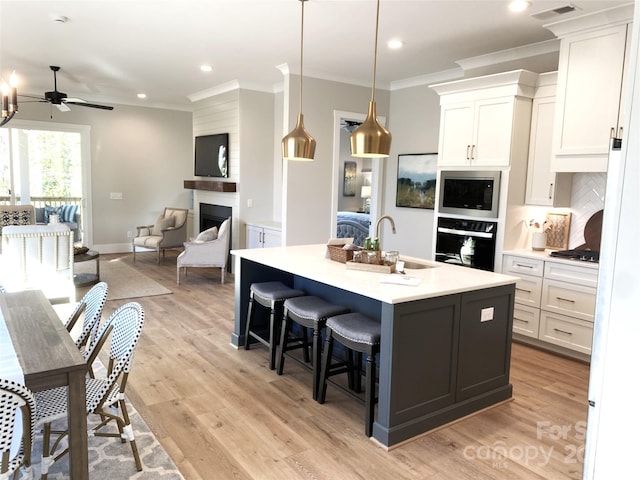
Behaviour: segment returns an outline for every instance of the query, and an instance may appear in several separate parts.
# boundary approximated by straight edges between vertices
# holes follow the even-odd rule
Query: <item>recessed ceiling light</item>
[[[211,72],[213,69],[213,67],[209,65],[201,65],[200,68],[201,71],[206,72]]]
[[[144,93],[138,93],[137,96],[140,99],[144,99],[148,96]]]
[[[387,44],[390,49],[397,49],[402,48],[402,47],[404,44],[405,43],[400,40],[390,40]]]
[[[509,10],[513,12],[521,12],[525,10],[530,7],[531,3],[530,1],[524,0],[512,0],[509,4]]]

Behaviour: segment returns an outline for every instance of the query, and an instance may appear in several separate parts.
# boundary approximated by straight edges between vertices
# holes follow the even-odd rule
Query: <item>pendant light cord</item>
[[[374,50],[373,74],[372,89],[371,100],[372,102],[376,99],[374,98],[375,92],[376,71],[377,61],[378,39],[379,20],[380,0],[377,0],[376,23],[375,35]]]
[[[300,53],[300,76],[299,83],[300,87],[299,96],[299,113],[302,113],[303,109],[302,108],[302,102],[303,80],[303,54],[304,32],[304,4],[306,0],[300,0],[302,5],[301,12],[301,30]]]

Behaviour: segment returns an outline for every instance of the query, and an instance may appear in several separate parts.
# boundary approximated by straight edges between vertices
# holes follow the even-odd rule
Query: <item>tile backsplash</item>
[[[575,173],[573,176],[571,202],[571,209],[572,215],[569,236],[569,248],[572,249],[577,247],[584,243],[584,237],[583,235],[585,224],[594,213],[604,208],[604,204],[606,184],[606,173]]]

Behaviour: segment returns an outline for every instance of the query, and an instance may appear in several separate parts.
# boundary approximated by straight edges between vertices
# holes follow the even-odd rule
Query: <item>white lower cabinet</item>
[[[508,252],[503,259],[503,273],[520,277],[516,284],[513,329],[514,333],[543,342],[589,355],[591,351],[598,268],[574,264],[569,261],[555,261],[541,254],[522,254],[514,255]]]
[[[247,248],[262,248],[282,246],[282,239],[281,228],[274,224],[247,224],[246,241]]]

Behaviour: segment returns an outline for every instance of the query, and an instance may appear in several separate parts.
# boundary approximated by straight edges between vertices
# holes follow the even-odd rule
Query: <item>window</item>
[[[47,205],[56,206],[67,204],[75,204],[80,206],[82,229],[87,235],[90,231],[86,212],[90,205],[90,186],[89,127],[42,122],[14,121],[8,127],[0,130],[0,204],[32,204],[37,208]],[[84,234],[85,241],[90,239]]]

